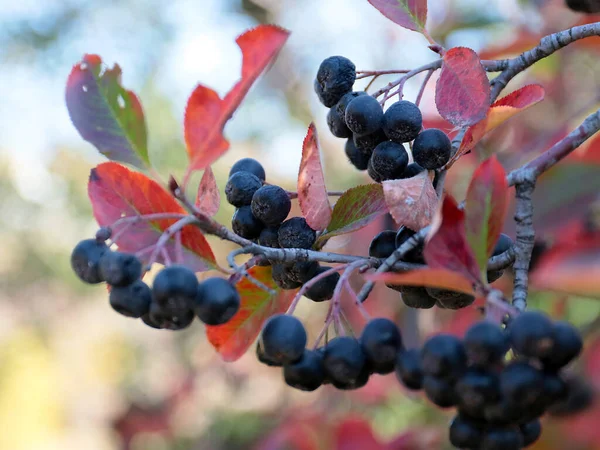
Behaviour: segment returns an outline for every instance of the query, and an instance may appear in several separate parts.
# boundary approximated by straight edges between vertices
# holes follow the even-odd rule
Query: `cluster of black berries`
[[[163,329],[178,330],[188,327],[197,315],[206,325],[218,325],[228,322],[238,310],[240,305],[240,297],[234,286],[224,279],[216,277],[207,279],[199,283],[194,272],[184,266],[174,265],[166,267],[158,273],[154,280],[152,288],[142,281],[142,263],[135,255],[111,250],[102,239],[85,239],[78,243],[72,252],[71,263],[73,270],[82,281],[92,284],[106,282],[110,287],[109,301],[114,310],[127,317],[139,318],[150,327]]]
[[[274,248],[296,248],[311,249],[316,241],[316,232],[309,226],[304,218],[294,217],[286,220],[291,208],[291,202],[287,191],[276,185],[263,185],[265,180],[265,171],[259,162],[248,157],[235,163],[230,172],[225,191],[228,202],[237,208],[232,219],[232,230],[240,236],[258,243],[263,246]],[[329,267],[321,267],[317,261],[298,261],[291,263],[273,263],[272,276],[277,285],[283,289],[296,289],[314,277],[326,271]],[[305,293],[306,297],[318,302],[331,299],[340,274],[334,273],[315,282]]]
[[[312,391],[325,384],[330,384],[341,390],[357,389],[365,385],[372,373],[385,374],[393,372],[396,364],[396,356],[402,349],[402,339],[399,329],[392,321],[382,318],[372,319],[365,327],[359,340],[348,336],[337,336],[325,345],[315,350],[306,349],[307,335],[302,323],[295,317],[287,315],[277,315],[272,317],[265,323],[256,350],[259,361],[270,366],[283,367],[283,375],[286,383],[293,388],[305,391]]]
[[[330,108],[327,117],[328,126],[334,136],[347,139],[345,151],[350,162],[359,170],[367,170],[370,177],[377,182],[394,179],[410,178],[424,170],[433,170],[441,168],[449,161],[451,154],[451,141],[445,133],[438,129],[422,130],[422,114],[416,104],[403,100],[392,104],[385,112],[377,99],[362,91],[352,91],[356,78],[355,65],[343,56],[333,56],[324,60],[319,67],[314,84],[314,88],[322,104]],[[409,164],[409,155],[404,145],[412,141],[412,157],[414,162]]]
[[[458,412],[450,426],[450,441],[456,448],[486,450],[517,450],[528,446],[537,440],[541,433],[540,417],[547,411],[560,406],[569,396],[572,388],[560,370],[582,351],[582,340],[576,328],[565,322],[553,322],[541,312],[524,312],[510,322],[506,330],[490,322],[479,322],[468,330],[463,341],[451,335],[441,334],[429,338],[420,351],[413,349],[399,353],[396,365],[397,378],[408,388],[414,390],[423,389],[429,400],[439,407],[445,408],[456,406]],[[507,352],[512,348],[515,357],[509,361],[505,360]]]
[[[436,305],[441,308],[450,309],[460,309],[470,305],[476,300],[472,295],[445,289],[440,289],[421,286],[407,286],[387,284],[389,288],[399,291],[404,304],[408,307],[426,309],[431,308]],[[414,235],[414,231],[402,226],[398,231],[386,230],[381,232],[372,239],[369,249],[369,256],[379,258],[387,258],[398,248]],[[508,235],[501,234],[494,249],[493,256],[498,256],[512,247],[513,241]],[[423,248],[422,244],[412,250],[403,258],[404,263],[425,264],[422,252]],[[488,282],[492,283],[503,275],[503,270],[487,271]]]
[[[567,7],[577,12],[580,12],[590,14],[600,13],[600,0],[564,0]]]

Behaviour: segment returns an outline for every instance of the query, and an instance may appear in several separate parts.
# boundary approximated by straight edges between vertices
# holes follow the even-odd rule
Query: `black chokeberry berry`
[[[379,129],[373,133],[364,135],[353,134],[353,141],[357,149],[370,157],[373,151],[377,145],[388,140],[385,134],[382,129]]]
[[[381,232],[373,238],[369,247],[369,256],[377,258],[386,258],[390,256],[396,249],[395,243],[396,235],[396,231],[386,230]]]
[[[497,256],[507,251],[511,248],[513,244],[513,240],[507,235],[503,233],[501,233],[495,245],[492,256]]]
[[[507,426],[505,427],[487,427],[483,435],[483,438],[480,450],[521,450],[523,447],[523,437],[518,426]]]
[[[385,141],[376,146],[371,157],[371,163],[374,170],[380,175],[383,180],[400,179],[408,164],[408,155],[403,145],[389,141]]]
[[[350,101],[346,108],[345,119],[347,127],[354,133],[360,135],[367,135],[375,132],[382,128],[383,120],[383,110],[378,100],[368,94],[364,96],[359,96]]]
[[[398,379],[405,387],[411,390],[419,390],[422,388],[423,378],[423,373],[421,367],[421,361],[420,352],[416,349],[410,349],[399,352],[397,355],[395,372]]]
[[[373,165],[373,160],[371,159],[370,158],[367,167],[367,172],[370,178],[377,183],[380,183],[384,181],[384,177],[376,171]]]
[[[149,310],[147,313],[142,316],[141,317],[142,322],[146,325],[152,328],[157,329],[161,329],[160,323],[156,322],[151,316]]]
[[[442,131],[438,129],[428,129],[421,132],[414,141],[412,150],[414,161],[425,169],[432,170],[439,169],[449,161],[451,153],[451,142],[447,135]]]
[[[463,373],[466,368],[467,360],[465,350],[462,341],[455,336],[448,334],[439,334],[429,338],[425,343],[421,351],[421,360],[423,371],[426,375],[456,379]]]
[[[268,366],[275,367],[281,367],[283,364],[280,362],[271,359],[266,356],[264,352],[264,349],[262,348],[260,338],[257,342],[256,349],[255,353],[259,362]]]
[[[530,422],[520,425],[520,430],[523,437],[523,447],[527,447],[531,445],[537,441],[541,435],[542,429],[540,420],[537,419]]]
[[[383,122],[383,128],[387,136],[393,141],[400,143],[406,143],[414,140],[422,129],[422,115],[420,109],[413,103],[408,101],[402,100],[391,105],[385,112]]]
[[[360,151],[355,144],[353,138],[348,138],[345,144],[345,153],[350,163],[358,170],[363,171],[367,169],[370,157],[370,153]]]
[[[141,277],[142,271],[142,265],[139,259],[133,254],[118,252],[106,252],[100,259],[98,267],[100,275],[106,282],[112,286],[125,286],[130,284]]]
[[[340,277],[339,273],[335,272],[317,281],[308,288],[304,294],[305,297],[315,302],[322,302],[330,299],[333,297],[334,291]],[[320,266],[314,276],[316,276],[332,268],[330,267]]]
[[[314,261],[297,261],[290,264],[287,268],[288,274],[291,279],[299,283],[304,284],[315,276],[319,271],[320,266],[318,262]]]
[[[307,340],[306,332],[302,323],[296,317],[284,314],[279,314],[271,317],[267,320],[263,327],[260,338],[260,343],[265,355],[268,359],[277,363],[288,364],[298,361],[302,356],[304,352]]]
[[[542,402],[546,408],[565,399],[568,394],[567,384],[557,373],[547,372],[544,375],[544,384]]]
[[[293,217],[282,223],[278,232],[278,237],[279,243],[282,248],[299,248],[310,249],[316,241],[316,232],[308,224],[304,218],[300,217]]]
[[[353,92],[350,92],[344,95],[329,111],[327,117],[327,122],[330,130],[333,135],[340,138],[352,138],[352,131],[347,126],[345,120],[345,114],[348,103],[358,96],[367,95],[367,93],[363,91],[357,91]]]
[[[504,271],[502,270],[496,270],[494,271],[487,271],[487,281],[488,283],[492,283],[498,280],[504,273]]]
[[[412,178],[412,177],[417,175],[425,170],[425,169],[418,164],[413,162],[413,163],[408,164],[406,168],[400,177],[400,179]]]
[[[272,265],[272,277],[276,284],[282,289],[287,290],[296,289],[303,284],[292,278],[290,271],[289,266],[283,263],[276,263]]]
[[[229,174],[229,179],[235,173],[243,171],[251,173],[257,177],[263,182],[264,182],[266,178],[265,171],[262,165],[256,160],[252,158],[244,158],[237,161],[231,168]]]
[[[305,350],[298,361],[285,365],[283,371],[285,382],[292,387],[304,391],[314,391],[322,385],[325,378],[325,373],[323,365],[323,353],[318,351],[309,350]]]
[[[455,388],[459,408],[472,416],[476,416],[483,414],[484,408],[497,402],[500,397],[500,387],[498,378],[494,372],[473,369],[469,369],[460,377],[456,383]]]
[[[471,305],[475,301],[475,297],[472,295],[460,292],[445,289],[433,288],[427,287],[427,291],[430,296],[436,299],[441,306],[446,309],[458,310]]]
[[[544,377],[542,373],[525,361],[516,360],[512,362],[505,367],[500,375],[500,386],[503,397],[513,404],[525,408],[535,405],[539,400],[544,390]]]
[[[572,416],[588,409],[593,404],[595,393],[593,388],[586,379],[574,374],[570,374],[564,378],[566,386],[566,392],[563,399],[555,403],[548,408],[548,412],[553,416],[562,417]]]
[[[279,248],[278,234],[279,228],[278,226],[276,227],[267,227],[262,230],[258,238],[259,245],[274,248]]]
[[[96,240],[103,241],[109,240],[112,235],[112,229],[109,227],[104,226],[104,227],[99,228],[95,236]]]
[[[76,275],[83,281],[90,284],[96,284],[104,281],[99,271],[99,262],[101,258],[109,249],[104,242],[94,239],[87,239],[79,242],[72,251],[71,258],[71,266]]]
[[[514,424],[520,420],[523,412],[518,406],[510,402],[505,399],[501,399],[500,401],[486,406],[483,411],[483,415],[486,421],[491,424],[502,425]]]
[[[589,14],[593,14],[600,13],[600,0],[564,0],[567,7],[574,11]]]
[[[225,187],[225,192],[228,203],[234,206],[238,207],[250,205],[255,192],[262,187],[262,181],[252,173],[243,171],[235,172],[229,179]]]
[[[266,225],[272,227],[277,226],[283,222],[289,213],[291,208],[291,201],[287,192],[279,186],[272,185],[268,185],[262,187],[255,192],[251,202],[252,212],[254,216]]]
[[[363,330],[360,339],[361,346],[366,358],[372,372],[381,374],[385,374],[393,372],[395,367],[397,354],[402,350],[402,339],[400,331],[394,322],[385,318],[376,318],[369,321]]]
[[[110,304],[114,310],[123,315],[129,317],[139,318],[148,313],[152,297],[152,293],[149,287],[139,279],[128,285],[120,287],[116,286],[112,287],[110,292],[109,299]]]
[[[482,321],[475,324],[468,329],[464,338],[464,344],[468,360],[473,366],[481,368],[492,367],[503,360],[510,347],[507,333],[496,324],[488,321]]]
[[[154,279],[152,290],[153,296],[153,302],[162,307],[173,309],[192,309],[196,297],[198,286],[198,281],[194,272],[185,266],[179,265],[172,265],[161,270]]]
[[[452,419],[449,430],[449,439],[451,444],[457,448],[466,449],[479,449],[482,441],[483,433],[482,427],[477,423],[464,416],[459,414]]]
[[[176,307],[162,306],[154,302],[152,302],[150,306],[149,315],[150,323],[156,324],[158,328],[171,330],[174,331],[184,329],[191,325],[195,317],[193,310],[190,308],[180,308]]]
[[[419,244],[407,253],[403,258],[404,261],[413,263],[418,264],[424,264],[423,249],[423,243],[419,243]],[[399,228],[396,237],[396,247],[398,248],[416,233],[416,232],[404,226]]]
[[[251,206],[241,206],[243,207],[237,208],[232,218],[232,230],[238,235],[247,239],[254,239],[259,237],[264,227],[263,222],[256,218],[252,212]]]
[[[314,89],[319,99],[324,106],[329,107],[333,106],[347,93],[351,91],[356,78],[355,65],[347,58],[340,56],[333,56],[326,58],[320,65],[314,83]]]
[[[220,325],[229,321],[237,312],[240,306],[240,298],[239,294],[233,285],[226,279],[215,277],[205,279],[199,284],[195,300],[194,309],[196,314],[202,322],[208,325]]]
[[[547,315],[537,311],[525,311],[513,319],[508,325],[508,329],[512,346],[518,353],[528,357],[542,358],[551,356],[555,349],[554,328],[552,321]]]
[[[581,353],[583,346],[583,341],[581,335],[576,327],[565,321],[558,321],[553,324],[554,348],[551,354],[542,358],[541,361],[545,368],[551,370],[558,370],[570,363],[575,358]]]
[[[364,382],[364,375],[367,361],[360,344],[356,339],[346,336],[338,336],[333,339],[326,345],[323,362],[326,375],[331,381],[333,385],[342,389],[350,389],[358,387]]]
[[[434,376],[426,375],[423,380],[423,389],[428,399],[433,403],[441,408],[448,408],[456,405],[457,399],[454,387],[451,381],[446,378],[443,378]]]
[[[429,295],[426,288],[421,286],[401,286],[400,291],[402,300],[406,306],[412,308],[425,309],[429,309],[436,305],[437,300]]]

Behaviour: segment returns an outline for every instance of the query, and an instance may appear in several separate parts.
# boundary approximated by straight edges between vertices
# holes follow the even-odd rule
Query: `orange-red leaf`
[[[435,218],[425,244],[424,256],[428,266],[432,268],[445,269],[459,273],[473,284],[481,284],[480,277],[480,272],[472,250],[467,241],[465,229],[465,212],[459,209],[456,202],[451,196],[447,195],[442,202],[442,206]]]
[[[95,217],[100,226],[110,226],[120,218],[162,213],[186,214],[185,210],[174,200],[172,196],[157,183],[143,174],[131,171],[118,163],[108,162],[99,165],[90,172],[88,191]],[[113,235],[119,234],[116,243],[122,251],[134,253],[154,245],[165,230],[178,219],[161,219],[149,221],[140,221],[129,226],[125,232],[119,233],[125,225],[119,225],[113,228]],[[183,251],[183,263],[196,271],[203,271],[216,266],[215,258],[211,248],[201,231],[196,226],[188,225],[182,229],[181,240]],[[175,241],[172,237],[164,247],[171,260],[178,261]],[[151,252],[146,252],[140,256],[145,262]],[[165,263],[160,253],[157,262]]]
[[[225,361],[234,361],[238,359],[244,354],[260,333],[263,324],[272,314],[285,313],[297,291],[293,290],[280,291],[271,276],[271,267],[255,266],[248,271],[251,276],[277,292],[276,296],[272,296],[267,292],[262,290],[246,278],[242,278],[235,286],[241,298],[241,306],[236,315],[226,324],[206,327],[206,333],[209,341]]]
[[[320,148],[317,133],[314,123],[311,123],[303,143],[302,154],[297,186],[299,206],[306,220],[310,227],[318,231],[322,231],[329,225],[332,215],[332,209],[329,202],[327,189],[325,183],[320,157]]]
[[[410,229],[417,230],[429,225],[437,209],[438,199],[427,171],[424,171],[419,174],[411,178],[395,180],[387,180],[382,183],[386,203],[392,216],[397,223],[404,225]]]
[[[385,446],[376,439],[371,426],[369,422],[362,418],[350,416],[345,419],[335,427],[334,434],[336,443],[335,450],[384,450]]]
[[[220,206],[220,195],[213,172],[209,165],[204,171],[198,189],[195,205],[209,216],[216,214]]]
[[[441,116],[456,126],[463,126],[472,125],[484,119],[490,106],[490,87],[486,72],[477,54],[471,49],[464,47],[455,47],[444,53],[441,73],[436,86],[436,105]]]
[[[403,27],[414,31],[423,32],[426,23],[427,15],[427,0],[367,0],[386,17],[395,23]]]
[[[199,85],[190,96],[186,109],[184,121],[184,134],[190,161],[188,172],[205,168],[219,158],[228,149],[229,144],[223,135],[223,130],[227,122],[231,117],[254,82],[263,71],[274,59],[289,36],[289,32],[276,26],[270,25],[261,25],[239,36],[236,41],[242,52],[242,77],[224,98],[220,99],[217,93],[208,87]]]
[[[443,289],[448,289],[469,294],[474,294],[473,283],[461,273],[441,268],[426,268],[409,271],[404,273],[383,273],[379,274],[375,273],[367,275],[366,278],[375,281],[382,281],[397,285],[420,286],[424,286]]]
[[[493,104],[489,110],[485,119],[469,128],[465,134],[459,150],[453,158],[453,161],[457,160],[461,155],[473,149],[478,142],[489,132],[520,112],[538,103],[544,99],[545,92],[543,86],[532,84],[534,85],[528,85],[500,99]]]
[[[494,155],[493,157],[481,163],[474,173],[467,191],[465,206],[465,223],[467,239],[473,251],[478,265],[482,274],[486,271],[488,259],[492,254],[503,227],[508,204],[507,199],[508,188],[505,170]]]

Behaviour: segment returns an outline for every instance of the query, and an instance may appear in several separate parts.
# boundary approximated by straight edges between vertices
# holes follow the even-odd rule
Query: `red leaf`
[[[424,252],[425,259],[429,267],[450,270],[461,274],[474,284],[481,285],[479,269],[472,250],[467,242],[465,230],[465,214],[458,207],[452,196],[446,195],[442,203],[442,207],[438,212],[426,241]]]
[[[329,201],[320,159],[320,150],[317,133],[314,123],[311,123],[303,143],[302,156],[297,185],[299,206],[306,220],[310,227],[318,231],[322,231],[329,225],[332,215],[332,210]]]
[[[242,68],[242,77],[224,98],[220,99],[217,93],[210,88],[200,85],[196,88],[189,98],[185,113],[184,124],[185,139],[190,160],[189,172],[205,168],[219,158],[228,149],[229,144],[223,135],[223,129],[239,105],[254,82],[263,71],[274,59],[289,36],[289,32],[281,28],[271,25],[261,25],[239,36],[236,41],[242,52],[243,57]]]
[[[85,54],[81,63],[74,66],[68,78],[66,89],[66,103],[70,118],[82,138],[94,145],[98,151],[110,159],[130,164],[142,169],[149,165],[146,124],[140,101],[133,92],[122,87],[121,82],[121,69],[116,63],[112,69],[104,68],[100,56],[91,54]]]
[[[454,156],[452,161],[456,160],[463,154],[473,149],[478,142],[488,133],[515,115],[536,104],[544,99],[545,92],[543,87],[539,85],[528,85],[500,99],[493,104],[487,113],[486,118],[477,124],[470,127],[465,134],[459,150]]]
[[[122,217],[133,217],[141,215],[164,213],[176,213],[186,214],[185,210],[174,200],[172,196],[157,183],[143,174],[131,171],[118,163],[108,162],[99,165],[90,172],[88,191],[95,217],[100,226],[109,226]],[[165,230],[177,220],[175,219],[160,219],[162,220],[143,221],[133,224],[115,241],[122,251],[133,253],[154,245]],[[181,240],[183,248],[183,263],[196,271],[204,271],[217,265],[211,248],[201,231],[196,226],[188,225],[182,229]],[[177,253],[174,239],[170,239],[165,246],[166,251],[172,261],[177,261]],[[145,262],[151,252],[146,252],[141,257]],[[118,226],[113,229],[115,236],[123,226]],[[164,263],[163,256],[159,254],[158,262]]]
[[[366,275],[365,278],[374,281],[382,281],[397,285],[420,286],[452,290],[469,294],[474,294],[473,282],[462,274],[458,272],[441,268],[426,268],[422,269],[413,270],[403,273],[375,273]]]
[[[271,276],[271,267],[255,266],[248,271],[251,276],[278,292],[273,298],[268,292],[262,290],[246,278],[241,279],[235,286],[241,298],[241,306],[236,315],[226,324],[206,327],[207,338],[224,360],[229,362],[237,360],[244,354],[260,333],[263,324],[272,314],[285,313],[297,291],[293,290],[280,291]]]
[[[441,73],[436,86],[436,102],[437,108],[442,117],[456,126],[472,125],[484,119],[490,106],[490,87],[486,72],[482,65],[478,55],[471,49],[464,47],[455,47],[444,53]]]
[[[384,450],[384,445],[377,441],[370,424],[365,419],[357,417],[349,417],[336,426],[334,433],[336,445],[334,450]]]
[[[402,27],[415,31],[422,32],[425,27],[427,16],[427,0],[367,0],[386,17]]]
[[[208,166],[204,171],[203,175],[199,184],[197,196],[195,204],[198,208],[210,216],[216,214],[220,206],[220,195],[212,169]]]
[[[505,171],[494,155],[493,157],[481,163],[474,173],[467,192],[465,204],[465,223],[467,239],[473,251],[478,265],[483,276],[487,268],[487,260],[492,254],[503,227],[508,204],[507,199],[508,188]]]
[[[412,178],[384,181],[382,184],[386,203],[392,216],[397,223],[404,225],[410,229],[417,230],[429,225],[437,209],[438,199],[427,171],[424,171]]]

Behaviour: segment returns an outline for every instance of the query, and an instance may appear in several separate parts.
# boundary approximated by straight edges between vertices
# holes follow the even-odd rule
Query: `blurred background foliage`
[[[271,70],[254,87],[225,131],[233,147],[213,168],[222,189],[231,163],[245,155],[263,161],[270,181],[294,189],[302,142],[309,121],[314,120],[320,133],[328,187],[337,191],[367,181],[344,160],[343,143],[327,133],[325,111],[312,91],[312,80],[321,59],[339,53],[352,59],[359,69],[413,68],[435,58],[420,35],[401,29],[380,15],[366,0],[102,0],[25,0],[0,3],[0,374],[0,448],[14,450],[47,449],[178,449],[342,449],[344,430],[369,426],[383,448],[446,448],[446,425],[450,416],[400,388],[393,376],[376,377],[363,389],[347,394],[324,387],[311,394],[294,392],[283,385],[280,371],[259,365],[251,352],[232,365],[221,362],[207,342],[200,324],[178,333],[153,330],[111,312],[104,286],[83,286],[71,273],[67,256],[77,241],[92,235],[96,229],[86,191],[88,171],[103,158],[75,133],[64,106],[64,83],[72,65],[85,53],[99,53],[107,64],[119,63],[123,69],[125,86],[136,91],[143,102],[149,130],[152,160],[162,175],[181,175],[186,161],[181,125],[186,98],[199,81],[224,94],[239,76],[241,60],[234,36],[259,23],[274,23],[292,30],[291,38]],[[567,48],[516,79],[507,92],[533,80],[546,86],[547,100],[500,128],[452,170],[448,189],[461,199],[477,160],[497,152],[508,170],[516,167],[564,135],[599,101],[600,45],[597,40]],[[434,37],[447,47],[465,44],[488,58],[508,57],[534,45],[541,35],[580,23],[583,18],[567,11],[560,0],[430,0],[429,27]],[[538,235],[551,241],[571,221],[586,218],[600,188],[600,142],[570,161],[547,176],[537,192]],[[403,311],[396,293],[383,288],[367,303],[373,313],[397,318],[407,328],[425,335],[439,329],[458,333],[479,316],[475,309],[458,313]],[[595,405],[591,411],[547,428],[540,449],[600,449],[599,433],[592,424],[599,416]],[[583,324],[599,312],[596,301],[534,292],[532,305]],[[380,221],[352,236],[333,241],[331,249],[366,254],[369,239],[386,224]],[[301,304],[299,311],[314,338],[326,311],[322,305]],[[581,368],[599,380],[597,343],[591,338]],[[430,123],[437,123],[431,82],[423,103]],[[211,239],[215,252],[223,259],[230,247]],[[224,204],[216,217],[227,224],[233,211]],[[419,85],[413,79],[404,92],[413,100]]]

